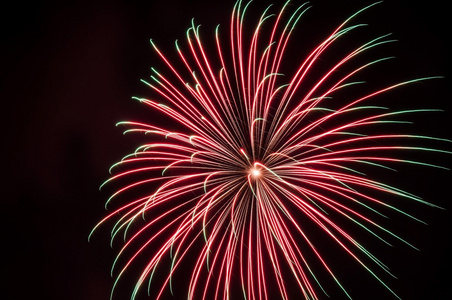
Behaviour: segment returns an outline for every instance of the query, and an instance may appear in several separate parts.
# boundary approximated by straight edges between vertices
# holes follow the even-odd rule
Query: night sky
[[[203,35],[213,34],[216,24],[221,22],[225,31],[234,1],[184,1],[180,0],[152,1],[74,1],[38,1],[27,4],[17,1],[1,11],[1,67],[0,96],[2,108],[2,250],[0,299],[108,299],[113,280],[108,274],[119,244],[112,250],[109,246],[109,226],[99,230],[89,244],[87,238],[92,227],[105,215],[104,204],[109,195],[97,189],[108,176],[108,167],[139,146],[132,136],[123,136],[121,128],[114,127],[118,121],[137,120],[146,122],[152,115],[131,96],[150,96],[150,91],[140,80],[149,76],[151,66],[158,63],[148,39],[153,38],[159,46],[174,55],[173,40],[183,40],[192,17],[201,25]],[[393,107],[440,108],[445,112],[416,117],[413,127],[421,133],[450,139],[452,111],[450,85],[450,16],[446,15],[447,3],[438,0],[421,2],[387,0],[359,20],[369,23],[369,36],[392,32],[399,42],[385,50],[397,56],[397,62],[387,68],[390,81],[439,74],[445,79],[403,90],[403,99]],[[443,210],[420,206],[413,211],[430,225],[424,226],[402,218],[398,219],[401,234],[422,250],[418,252],[399,244],[383,259],[400,279],[387,282],[403,299],[445,299],[450,293],[451,245],[451,171],[417,168],[416,172],[394,177],[392,183],[447,209]],[[302,41],[310,48],[349,15],[371,1],[341,1],[311,0],[313,7],[297,30],[296,37],[307,37]],[[382,299],[388,292],[367,294],[365,284],[345,269],[338,277],[344,277],[359,299]],[[452,168],[451,156],[433,156],[433,162]],[[260,14],[264,1],[256,0],[252,7]],[[118,299],[128,294],[128,290],[118,295]],[[386,247],[375,240],[375,247]],[[452,149],[452,145],[442,144],[443,148]]]

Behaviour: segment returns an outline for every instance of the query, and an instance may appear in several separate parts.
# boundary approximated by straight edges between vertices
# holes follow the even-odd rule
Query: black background
[[[15,2],[1,13],[1,87],[0,92],[2,119],[2,242],[1,283],[6,286],[0,291],[2,299],[108,299],[113,280],[108,275],[116,251],[108,247],[108,229],[99,231],[91,243],[86,242],[91,229],[105,214],[103,203],[109,195],[98,191],[98,187],[108,176],[108,167],[135,148],[133,138],[124,137],[114,123],[124,120],[146,120],[147,114],[144,108],[130,98],[134,96],[147,96],[148,90],[139,80],[148,76],[156,58],[148,42],[151,37],[164,49],[173,50],[173,39],[183,39],[192,17],[202,24],[203,34],[212,34],[216,23],[227,24],[234,1],[167,1],[42,1],[30,3]],[[399,61],[393,74],[404,74],[409,78],[432,75],[443,75],[444,79],[406,93],[407,105],[441,108],[446,112],[419,118],[416,122],[423,133],[447,138],[451,138],[450,123],[452,112],[450,93],[449,45],[450,29],[445,2],[386,1],[360,20],[370,23],[370,34],[392,32],[400,42],[392,48]],[[450,292],[451,233],[450,196],[451,172],[439,171],[420,174],[401,183],[409,190],[447,210],[423,208],[418,212],[430,225],[411,228],[409,224],[401,224],[402,231],[422,250],[418,252],[405,247],[397,247],[388,262],[400,279],[390,282],[391,287],[404,299],[446,299]],[[318,25],[298,33],[324,38],[329,29],[370,1],[340,1],[312,0],[313,7],[306,18]],[[366,293],[366,286],[356,286],[356,295],[367,295],[365,299],[380,299]],[[446,167],[451,167],[449,156],[437,158]],[[261,12],[262,1],[255,1],[252,7]],[[347,277],[347,269],[339,275]]]

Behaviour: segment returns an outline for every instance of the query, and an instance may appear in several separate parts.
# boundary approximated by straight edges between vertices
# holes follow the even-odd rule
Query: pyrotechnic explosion
[[[173,122],[171,129],[155,120],[150,124],[130,121],[117,124],[126,127],[126,133],[142,133],[149,141],[111,167],[113,174],[102,186],[116,183],[122,186],[106,202],[123,203],[101,221],[93,230],[114,219],[111,241],[124,237],[125,241],[113,265],[112,274],[116,278],[112,293],[124,277],[134,275],[126,272],[142,256],[148,257],[131,295],[133,300],[143,288],[157,299],[181,286],[173,279],[178,273],[188,277],[186,299],[236,299],[237,295],[247,299],[289,299],[296,287],[298,298],[317,299],[329,293],[317,272],[327,274],[348,297],[352,297],[340,279],[341,270],[334,269],[334,263],[323,255],[333,250],[337,256],[347,255],[397,298],[382,276],[392,276],[388,267],[355,237],[353,227],[379,243],[390,245],[394,240],[415,247],[378,222],[389,213],[403,214],[407,221],[423,222],[390,201],[396,197],[422,205],[435,206],[408,192],[366,176],[374,169],[392,169],[398,163],[442,168],[433,164],[402,158],[406,150],[436,153],[449,153],[423,144],[447,140],[420,135],[388,133],[387,128],[406,123],[405,115],[433,111],[429,109],[391,110],[373,103],[384,94],[397,88],[437,77],[415,78],[369,91],[358,78],[360,74],[377,65],[387,63],[393,57],[382,57],[361,63],[358,58],[393,41],[388,35],[373,37],[339,57],[334,57],[329,69],[317,68],[337,42],[363,28],[363,24],[355,23],[356,17],[369,9],[373,4],[358,11],[337,27],[303,59],[296,62],[285,58],[294,29],[311,6],[306,3],[296,7],[287,2],[275,14],[272,7],[266,8],[253,28],[245,21],[252,4],[239,1],[234,6],[228,35],[224,38],[217,26],[214,45],[204,45],[199,28],[194,22],[187,32],[186,44],[176,41],[177,57],[167,57],[151,39],[151,44],[167,68],[163,72],[153,69],[149,80],[142,80],[154,92],[155,98],[134,98]],[[320,248],[319,240],[328,238],[335,246],[334,250]],[[293,73],[285,72],[292,67]]]

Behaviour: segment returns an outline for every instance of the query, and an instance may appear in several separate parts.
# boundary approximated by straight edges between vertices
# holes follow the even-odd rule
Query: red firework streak
[[[369,100],[398,87],[437,77],[419,78],[376,89],[343,102],[334,100],[363,83],[354,79],[360,73],[375,65],[389,61],[392,57],[378,58],[356,66],[357,58],[370,50],[390,43],[389,35],[378,36],[344,54],[319,76],[316,67],[324,54],[345,36],[361,28],[364,24],[353,24],[355,17],[373,5],[363,8],[342,23],[296,66],[290,77],[281,70],[294,62],[285,60],[289,42],[295,26],[310,7],[306,4],[294,8],[287,2],[277,14],[270,14],[270,7],[265,10],[251,31],[244,25],[245,15],[251,5],[237,1],[231,17],[229,43],[223,46],[218,26],[216,32],[216,47],[207,50],[201,40],[198,26],[194,24],[188,30],[185,52],[176,40],[177,65],[160,51],[151,39],[151,44],[167,68],[165,75],[154,69],[150,81],[144,81],[157,95],[158,102],[150,99],[134,98],[176,123],[178,130],[165,129],[166,125],[155,125],[136,122],[119,122],[127,127],[126,133],[135,132],[144,134],[151,140],[111,167],[116,173],[101,186],[116,181],[127,182],[108,199],[107,204],[125,199],[125,203],[107,216],[92,231],[113,218],[112,243],[121,233],[126,240],[113,265],[112,272],[116,277],[112,293],[126,273],[143,256],[147,257],[131,296],[135,299],[141,289],[146,289],[158,299],[175,286],[174,278],[179,272],[189,276],[186,299],[236,299],[237,293],[247,299],[289,299],[295,285],[298,298],[317,299],[328,292],[317,275],[318,270],[324,270],[348,298],[352,298],[323,254],[331,250],[318,247],[317,237],[328,238],[336,246],[338,255],[347,255],[398,298],[379,273],[392,275],[387,267],[356,239],[349,229],[350,225],[388,245],[392,239],[416,248],[376,221],[392,211],[407,218],[422,222],[407,212],[388,203],[394,196],[425,205],[435,206],[409,193],[366,176],[361,169],[376,168],[391,169],[394,163],[441,167],[393,155],[408,150],[451,153],[433,148],[413,145],[412,141],[447,141],[442,139],[419,135],[391,134],[377,129],[406,122],[398,118],[407,114],[433,110],[429,109],[389,111],[386,107],[368,104]]]

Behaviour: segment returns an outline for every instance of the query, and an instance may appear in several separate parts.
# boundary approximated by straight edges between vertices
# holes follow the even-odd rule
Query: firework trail
[[[432,148],[416,146],[421,142],[445,140],[425,136],[389,133],[385,130],[388,126],[407,123],[403,118],[407,114],[432,110],[389,111],[386,107],[371,105],[370,101],[396,88],[435,77],[413,79],[369,91],[364,94],[350,93],[364,83],[355,78],[375,65],[387,63],[392,57],[377,58],[357,65],[358,57],[393,41],[386,35],[374,37],[340,57],[327,69],[317,69],[323,57],[340,40],[364,26],[355,22],[355,18],[373,5],[361,9],[337,27],[302,60],[296,63],[286,60],[289,42],[295,27],[309,8],[308,3],[295,7],[288,2],[275,14],[270,6],[262,14],[254,27],[246,27],[245,16],[251,4],[238,1],[233,8],[228,39],[221,38],[218,26],[214,46],[207,49],[201,40],[199,27],[194,24],[187,31],[187,42],[183,44],[176,41],[178,59],[170,59],[151,41],[153,48],[166,66],[165,74],[153,68],[150,80],[144,81],[157,95],[155,99],[134,98],[173,122],[170,127],[136,122],[120,122],[128,132],[144,133],[149,141],[111,167],[114,175],[102,185],[118,182],[122,186],[106,202],[123,203],[101,221],[94,229],[110,220],[117,220],[112,229],[112,242],[122,236],[125,241],[112,267],[112,273],[116,278],[112,293],[126,273],[143,255],[147,259],[132,293],[132,300],[146,288],[157,300],[180,285],[173,279],[180,274],[188,276],[186,299],[236,299],[237,291],[246,299],[289,299],[296,285],[298,298],[317,299],[329,293],[317,272],[327,274],[348,297],[352,298],[324,253],[331,251],[317,246],[320,239],[330,239],[338,255],[347,255],[385,287],[389,292],[398,297],[384,282],[381,274],[393,276],[384,264],[353,235],[349,225],[385,244],[396,241],[413,246],[378,222],[391,210],[409,219],[423,222],[385,200],[396,197],[430,206],[435,206],[414,195],[366,176],[363,171],[372,168],[392,169],[396,163],[439,167],[426,163],[399,158],[405,151],[446,152]],[[286,73],[287,66],[294,66],[294,72]]]

